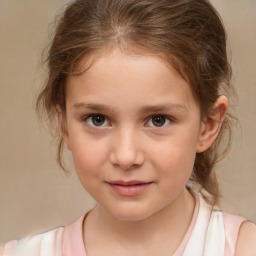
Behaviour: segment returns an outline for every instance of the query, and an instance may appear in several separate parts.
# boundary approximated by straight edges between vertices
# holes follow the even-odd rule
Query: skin
[[[172,255],[182,240],[191,220],[194,208],[194,197],[186,190],[185,185],[191,173],[196,152],[202,152],[211,146],[218,135],[221,125],[226,113],[228,104],[226,97],[222,96],[217,99],[210,116],[200,120],[200,111],[191,93],[189,85],[169,66],[159,57],[142,54],[138,56],[125,54],[116,49],[112,52],[97,57],[89,69],[80,76],[69,77],[67,84],[66,115],[64,115],[58,107],[59,119],[67,146],[72,152],[78,176],[83,186],[98,202],[98,206],[91,211],[84,223],[84,242],[86,246],[87,255],[138,256]],[[235,256],[254,256],[256,251],[256,228],[254,224],[247,221],[241,225],[235,252]],[[113,179],[127,180],[132,179],[152,182],[143,193],[136,196],[120,196],[105,182]],[[94,127],[90,114],[100,114],[107,117],[102,126]],[[152,120],[153,115],[168,116],[163,127],[154,127]],[[91,64],[84,59],[81,64],[87,66]],[[105,109],[99,109],[99,105],[104,105]],[[161,109],[154,107],[161,105]]]
[[[113,51],[97,56],[88,70],[79,76],[72,76],[68,78],[66,91],[66,116],[59,110],[59,118],[67,146],[72,153],[77,173],[82,185],[92,196],[98,202],[98,206],[91,211],[84,224],[84,241],[88,255],[169,255],[175,251],[182,240],[191,220],[194,208],[194,198],[185,187],[193,168],[196,153],[204,151],[209,148],[217,137],[228,106],[228,102],[225,96],[219,97],[213,107],[212,115],[200,120],[200,109],[192,94],[188,83],[177,74],[173,68],[169,66],[159,57],[145,54],[135,55],[121,52],[118,48]],[[119,180],[125,181],[138,180],[150,184],[142,192],[134,196],[126,196],[118,194],[108,182]],[[88,62],[84,59],[80,65],[88,66]],[[101,240],[101,247],[97,242]]]
[[[255,244],[256,238],[256,226],[255,224],[248,221],[246,221],[241,225],[240,229],[236,246],[235,255],[236,256],[255,256],[256,254],[256,242]]]

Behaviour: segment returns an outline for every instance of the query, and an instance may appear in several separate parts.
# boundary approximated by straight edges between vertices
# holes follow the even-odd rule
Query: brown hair
[[[56,31],[48,52],[47,64],[49,70],[48,79],[38,98],[37,105],[37,110],[44,110],[47,114],[51,123],[56,119],[56,106],[60,106],[65,113],[65,84],[68,75],[77,71],[77,67],[81,59],[97,51],[113,47],[130,50],[139,49],[156,54],[162,54],[185,80],[191,85],[191,89],[200,107],[202,118],[208,115],[213,104],[221,93],[230,91],[232,87],[230,83],[231,71],[226,52],[226,34],[220,18],[218,14],[209,1],[205,0],[78,0],[71,3],[67,8],[57,24]],[[230,120],[228,116],[223,123],[219,137],[209,150],[196,155],[193,174],[190,179],[213,196],[215,202],[219,196],[218,185],[213,168],[216,163],[223,154],[220,150],[220,141],[223,141],[225,131],[229,134],[225,141],[229,144],[230,138]],[[63,169],[61,154],[63,143],[62,137],[59,132],[58,162]]]

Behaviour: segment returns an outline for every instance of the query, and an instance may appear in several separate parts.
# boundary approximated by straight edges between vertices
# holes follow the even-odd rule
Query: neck
[[[121,244],[130,245],[134,247],[135,245],[144,246],[149,246],[153,244],[158,244],[160,247],[162,243],[172,244],[174,249],[176,249],[183,238],[191,222],[194,210],[195,202],[194,198],[185,188],[184,190],[175,201],[171,203],[163,209],[145,219],[136,221],[125,221],[119,220],[114,217],[100,205],[98,206],[91,212],[86,221],[85,230],[85,234],[93,230],[95,237],[102,237],[106,238],[110,241],[117,241]]]

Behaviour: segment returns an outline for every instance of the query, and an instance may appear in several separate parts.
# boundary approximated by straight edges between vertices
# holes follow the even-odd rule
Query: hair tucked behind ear
[[[202,118],[207,117],[218,96],[223,93],[227,94],[232,88],[230,83],[231,71],[226,52],[226,34],[219,16],[208,0],[78,0],[71,3],[66,9],[57,26],[48,54],[47,62],[49,71],[48,79],[37,100],[37,108],[45,110],[51,123],[56,119],[56,106],[60,107],[65,114],[65,85],[68,74],[79,72],[78,67],[82,58],[88,58],[96,52],[116,47],[126,51],[142,51],[157,54],[164,57],[191,86],[191,90],[200,107]],[[220,150],[220,142],[225,133],[229,134],[224,138],[230,138],[230,114],[223,123],[219,137],[212,147],[205,152],[197,154],[194,167],[194,171],[191,180],[196,182],[203,189],[212,195],[214,200],[218,200],[219,194],[218,184],[213,169],[215,164],[223,154]],[[60,133],[58,134],[59,144],[58,159],[62,168],[61,153],[63,143]]]

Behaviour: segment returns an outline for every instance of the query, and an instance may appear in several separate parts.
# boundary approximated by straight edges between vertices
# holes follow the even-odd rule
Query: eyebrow
[[[154,105],[144,106],[139,109],[139,112],[146,113],[159,112],[163,111],[163,112],[167,111],[176,110],[186,111],[187,109],[188,108],[184,105],[180,104],[175,104],[172,103],[168,104],[164,104]],[[113,111],[113,108],[111,108],[107,106],[102,104],[84,103],[76,103],[72,106],[75,108],[82,108],[89,109],[91,110],[100,112],[105,111]]]
[[[162,112],[160,111],[166,112],[164,111],[179,110],[183,111],[187,110],[187,107],[185,105],[179,104],[175,104],[169,103],[171,104],[162,104],[156,105],[144,106],[141,108],[141,112],[145,113],[158,112]]]
[[[81,108],[90,109],[96,111],[110,111],[110,108],[108,106],[100,104],[84,103],[76,103],[72,106],[75,108]]]

